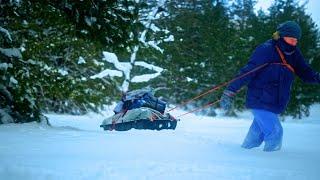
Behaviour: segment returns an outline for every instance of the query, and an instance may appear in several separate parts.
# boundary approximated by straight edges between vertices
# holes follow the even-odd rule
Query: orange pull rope
[[[193,101],[200,98],[201,97],[208,94],[221,88],[233,82],[250,74],[258,70],[259,70],[269,64],[270,63],[267,63],[263,64],[246,73],[242,74],[242,75],[230,80],[219,85],[214,87],[211,89],[191,99],[178,105],[173,108],[170,109],[166,112],[169,112],[179,107],[181,107],[187,104],[188,104]]]

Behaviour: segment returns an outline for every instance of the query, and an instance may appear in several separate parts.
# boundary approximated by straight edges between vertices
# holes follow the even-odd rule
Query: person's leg
[[[253,109],[252,111],[259,126],[264,135],[265,146],[264,147],[264,151],[273,151],[280,150],[282,145],[283,129],[280,122],[277,114],[264,110],[257,109]]]
[[[281,149],[282,145],[283,133],[283,129],[280,122],[278,117],[277,117],[272,120],[276,121],[274,123],[274,128],[272,132],[267,136],[265,136],[265,142],[264,151],[276,151]]]
[[[248,149],[249,149],[260,146],[263,141],[263,134],[256,120],[257,119],[254,119],[245,138],[241,146],[242,147]]]

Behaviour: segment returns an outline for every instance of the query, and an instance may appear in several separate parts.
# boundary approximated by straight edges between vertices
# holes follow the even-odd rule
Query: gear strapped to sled
[[[121,100],[114,109],[115,115],[105,119],[100,127],[104,128],[104,130],[110,130],[125,131],[133,128],[136,129],[149,129],[154,130],[171,129],[175,129],[177,124],[177,120],[172,116],[168,113],[165,114],[166,102],[162,101],[155,97],[150,89],[141,89],[128,92],[122,96]]]
[[[122,97],[120,102],[117,105],[114,110],[116,114],[121,112],[125,110],[129,110],[138,108],[143,107],[148,107],[155,110],[159,111],[160,113],[164,113],[166,106],[166,102],[162,101],[155,97],[151,90],[149,89],[138,89],[140,90],[136,90],[125,93]]]

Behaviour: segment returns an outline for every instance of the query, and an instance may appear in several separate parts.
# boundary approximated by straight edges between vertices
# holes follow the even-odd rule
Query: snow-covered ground
[[[110,115],[111,110],[101,115],[91,114],[84,116],[59,115],[49,114],[48,116],[53,127],[43,125],[35,123],[0,125],[0,179],[6,180],[13,179],[91,179],[136,179],[140,180],[147,179],[159,179],[163,180],[172,179],[234,179],[238,180],[245,179],[276,179],[287,180],[320,179],[320,105],[312,107],[311,117],[300,120],[289,120],[284,123],[284,139],[283,150],[276,152],[263,152],[262,147],[250,150],[239,148],[251,122],[251,116],[249,112],[244,113],[238,118],[226,118],[219,116],[214,118],[194,115],[187,115],[179,122],[176,130],[153,131],[149,130],[132,130],[124,132],[104,131],[98,127],[104,117]],[[179,111],[173,114],[178,115],[183,112]]]

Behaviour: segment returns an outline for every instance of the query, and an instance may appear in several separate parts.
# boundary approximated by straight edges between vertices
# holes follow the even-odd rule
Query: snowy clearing
[[[251,122],[251,115],[247,112],[242,114],[238,119],[232,118],[226,118],[219,116],[214,118],[202,116],[190,115],[185,117],[179,122],[175,131],[169,130],[156,131],[146,130],[132,130],[124,132],[108,131],[103,131],[99,126],[104,116],[111,115],[111,110],[102,115],[92,114],[84,116],[58,115],[52,114],[48,115],[53,127],[50,127],[35,123],[0,125],[0,132],[1,141],[0,146],[0,179],[119,179],[234,179],[238,180],[245,179],[295,179],[299,180],[306,179],[319,179],[320,175],[320,144],[319,140],[320,134],[320,115],[319,106],[314,106],[311,116],[303,121],[290,120],[284,123],[284,137],[283,150],[276,152],[263,152],[261,147],[250,150],[239,148]],[[178,111],[173,115],[179,115],[183,111]]]

